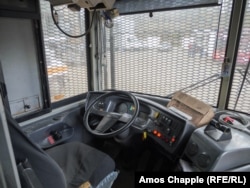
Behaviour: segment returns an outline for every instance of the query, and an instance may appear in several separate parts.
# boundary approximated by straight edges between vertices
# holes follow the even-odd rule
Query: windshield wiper
[[[186,93],[193,90],[208,84],[222,77],[222,75],[218,73],[216,74],[215,74],[209,77],[197,82],[186,87],[179,90],[178,91],[181,91]],[[171,98],[177,91],[174,91],[176,92],[171,93],[166,96],[167,98]]]

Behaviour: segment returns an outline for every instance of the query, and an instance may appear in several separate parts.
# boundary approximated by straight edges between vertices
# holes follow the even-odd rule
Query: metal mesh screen
[[[233,82],[232,86],[228,108],[231,109],[241,112],[249,113],[250,111],[250,101],[249,97],[250,89],[249,85],[250,81],[249,63],[250,55],[250,3],[248,0],[246,8],[243,23],[243,27],[240,40],[240,44],[239,49],[237,55],[236,68],[234,74]]]
[[[53,102],[61,100],[81,94],[88,90],[87,79],[86,52],[86,48],[85,37],[77,38],[72,38],[67,36],[60,31],[55,25],[52,19],[49,1],[40,0],[41,13],[42,17],[42,22],[47,68],[51,101]],[[85,33],[85,25],[84,8],[79,12],[74,12],[69,9],[65,6],[56,6],[55,9],[57,13],[58,17],[58,22],[61,29],[70,35],[79,35]]]
[[[214,106],[217,105],[220,83],[220,76],[221,66],[223,59],[217,58],[215,54],[217,46],[223,46],[225,50],[225,43],[221,42],[217,42],[218,33],[228,31],[228,27],[231,7],[231,1],[223,1],[222,6],[217,6],[177,10],[158,12],[154,12],[152,15],[147,13],[120,16],[114,19],[114,27],[111,29],[107,29],[106,33],[107,41],[111,41],[107,45],[106,59],[107,67],[114,70],[114,78],[109,80],[107,85],[107,89],[121,89],[165,96],[179,90],[183,89],[190,94]],[[106,74],[109,75],[112,70]]]

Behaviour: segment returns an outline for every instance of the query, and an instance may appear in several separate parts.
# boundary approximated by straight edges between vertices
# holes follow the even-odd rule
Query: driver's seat
[[[23,133],[18,124],[12,117],[8,111],[6,111],[6,117],[9,128],[12,144],[21,182],[22,188],[81,188],[86,187],[95,188],[93,187],[102,188],[107,188],[111,187],[118,174],[115,168],[115,163],[110,156],[94,148],[80,142],[73,142],[60,145],[45,151],[39,147],[34,143]]]

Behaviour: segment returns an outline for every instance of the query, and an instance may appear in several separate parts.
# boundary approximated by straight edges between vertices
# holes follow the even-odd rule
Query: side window
[[[61,32],[56,26],[53,21],[50,7],[50,3],[48,1],[40,0],[40,4],[42,20],[42,26],[45,50],[45,54],[49,86],[51,101],[52,103],[73,97],[84,93],[88,90],[87,77],[86,54],[86,42],[85,37],[75,38],[70,37]],[[68,9],[66,5],[55,7],[56,16],[58,21],[58,24],[62,30],[71,35],[77,35],[81,34],[85,32],[85,14],[84,9],[78,12],[74,12]]]

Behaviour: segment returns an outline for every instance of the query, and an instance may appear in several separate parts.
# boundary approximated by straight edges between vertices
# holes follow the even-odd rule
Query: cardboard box
[[[185,93],[178,91],[173,96],[170,102],[168,103],[167,107],[170,108],[174,108],[184,113],[185,115],[186,113],[188,118],[189,117],[191,116],[190,120],[196,127],[200,127],[204,125],[206,125],[211,121],[214,116],[214,112],[213,108],[209,105]],[[183,114],[181,113],[179,114],[183,116]]]

